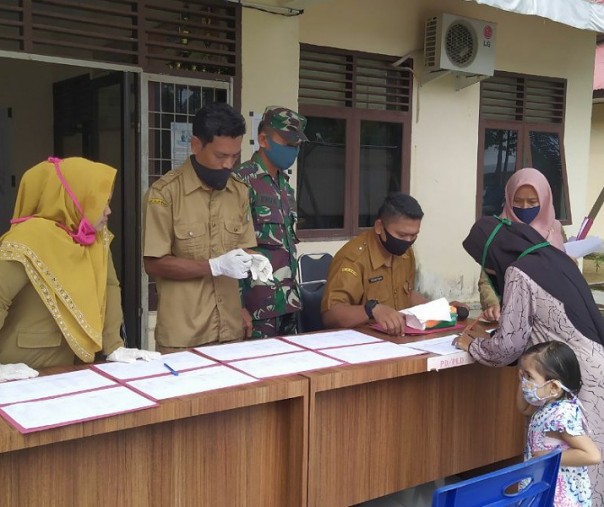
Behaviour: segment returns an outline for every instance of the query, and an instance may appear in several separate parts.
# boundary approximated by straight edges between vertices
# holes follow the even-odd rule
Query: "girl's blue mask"
[[[298,155],[299,151],[299,146],[282,145],[274,141],[268,136],[267,136],[269,147],[265,152],[270,162],[280,170],[286,170],[292,166]]]
[[[523,394],[525,401],[531,405],[539,407],[544,405],[554,395],[549,395],[541,397],[537,394],[537,390],[543,387],[553,381],[551,380],[546,381],[543,385],[537,385],[523,377],[521,379],[521,386]]]
[[[513,207],[513,213],[517,216],[519,220],[526,224],[530,224],[537,216],[540,210],[540,206],[534,206],[536,207],[526,208]]]

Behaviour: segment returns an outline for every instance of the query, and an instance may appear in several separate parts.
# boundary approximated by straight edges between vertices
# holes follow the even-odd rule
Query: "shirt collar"
[[[252,155],[252,160],[258,167],[257,173],[259,176],[266,177],[273,179],[265,166],[261,156],[258,150]],[[275,180],[279,182],[282,178],[289,182],[289,175],[282,171],[278,169]]]
[[[379,237],[373,228],[367,232],[368,236],[368,240],[367,242],[371,263],[374,270],[382,266],[391,267],[394,260],[394,256],[386,252],[382,246]],[[405,260],[410,255],[409,250],[400,257]]]
[[[379,243],[379,239],[377,234],[373,228],[367,232],[368,236],[368,247],[371,263],[374,270],[384,265],[387,266],[391,266],[392,256],[386,253]]]

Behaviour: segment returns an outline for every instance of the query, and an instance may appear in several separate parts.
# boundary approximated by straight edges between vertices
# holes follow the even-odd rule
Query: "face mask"
[[[73,231],[64,225],[62,224],[56,224],[65,230],[72,238],[74,242],[84,246],[88,246],[94,243],[96,238],[96,230],[84,215],[83,211],[78,201],[64,177],[59,166],[61,160],[57,158],[51,157],[48,162],[54,163],[57,175],[66,191],[75,205],[81,216],[77,231]]]
[[[526,224],[530,224],[538,215],[540,210],[540,206],[536,206],[531,208],[523,208],[513,207],[513,213],[517,216],[519,220]]]
[[[202,165],[191,155],[191,162],[198,177],[210,187],[217,190],[222,190],[226,187],[228,180],[231,175],[232,171],[231,169],[212,169]]]
[[[412,245],[415,241],[409,241],[396,238],[389,233],[384,226],[384,230],[386,237],[386,242],[380,236],[380,240],[385,249],[391,254],[397,256],[402,256]]]
[[[272,140],[268,135],[267,138],[269,145],[269,149],[264,151],[271,163],[279,169],[285,170],[292,166],[298,155],[299,151],[299,146],[282,145]]]
[[[524,399],[531,405],[536,406],[543,406],[546,402],[546,401],[552,397],[552,395],[547,396],[542,398],[537,394],[537,390],[543,387],[552,381],[551,380],[546,382],[540,386],[538,386],[533,383],[522,377],[521,382]]]

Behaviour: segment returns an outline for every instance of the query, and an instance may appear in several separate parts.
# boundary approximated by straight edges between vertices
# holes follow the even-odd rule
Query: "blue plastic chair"
[[[561,451],[557,450],[545,455],[455,484],[438,488],[433,495],[432,507],[502,507],[506,506],[529,507],[549,507],[553,505],[557,477],[560,465]],[[519,490],[516,486],[522,480],[530,480],[529,484]]]

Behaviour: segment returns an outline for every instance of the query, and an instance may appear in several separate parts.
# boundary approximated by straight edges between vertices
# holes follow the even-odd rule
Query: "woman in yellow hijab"
[[[112,237],[106,226],[110,211],[109,204],[116,174],[112,167],[80,158],[56,159],[52,158],[31,168],[24,174],[19,187],[11,228],[0,240],[0,363],[24,363],[33,368],[73,364],[76,357],[87,363],[93,362],[97,351],[107,355],[108,359],[133,361],[137,358],[151,359],[157,354],[135,349],[124,349],[119,332],[122,320],[120,290],[109,248]]]

